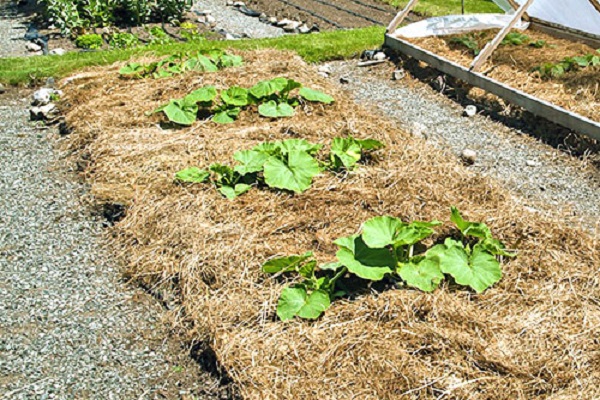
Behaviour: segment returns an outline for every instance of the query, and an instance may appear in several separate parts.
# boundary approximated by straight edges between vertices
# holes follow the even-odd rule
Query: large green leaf
[[[269,156],[268,154],[263,152],[252,150],[242,150],[234,153],[234,159],[242,164],[235,166],[234,170],[241,175],[245,175],[251,173],[259,172],[263,170],[263,167]]]
[[[248,90],[244,88],[236,86],[233,86],[225,91],[221,92],[221,98],[225,104],[231,106],[240,107],[244,107],[249,104],[248,99]]]
[[[484,249],[481,245],[475,245],[471,253],[465,248],[462,243],[448,238],[443,245],[436,245],[427,252],[427,258],[438,259],[440,264],[441,271],[452,276],[458,284],[471,287],[478,293],[483,292],[501,279],[502,273],[499,263],[495,257]]]
[[[383,248],[394,243],[396,239],[397,233],[405,224],[400,219],[389,216],[379,216],[370,219],[364,222],[362,228],[362,238],[367,245],[372,248]]]
[[[330,298],[328,293],[322,290],[317,290],[308,295],[304,287],[290,287],[283,290],[280,297],[277,308],[277,315],[282,321],[289,320],[297,316],[307,319],[316,319],[326,310],[330,307]]]
[[[362,154],[362,149],[358,142],[351,138],[334,138],[331,147],[332,162],[335,164],[336,168],[343,166],[348,170],[352,169],[361,158]]]
[[[264,176],[266,184],[273,188],[288,190],[298,193],[300,193],[308,189],[312,183],[312,179],[321,172],[318,162],[309,154],[303,151],[292,151],[287,156],[287,160],[271,156],[264,165]]]
[[[361,236],[352,236],[345,238],[339,238],[335,243],[341,248],[337,251],[336,255],[340,263],[348,268],[349,271],[361,278],[376,281],[382,280],[386,274],[390,273],[396,268],[396,262],[394,257],[388,249],[384,248],[375,249],[367,246],[363,241]]]
[[[294,271],[301,264],[313,256],[313,252],[309,251],[301,255],[294,255],[282,257],[274,258],[265,262],[262,266],[263,272],[273,274],[273,273]]]
[[[246,184],[242,183],[238,183],[233,186],[225,185],[218,188],[218,191],[222,194],[228,199],[232,200],[241,195],[245,193],[251,189],[251,185]]]
[[[279,77],[271,80],[262,81],[258,83],[250,89],[249,88],[249,93],[257,99],[263,99],[283,90],[287,87],[288,79]]]
[[[421,257],[416,257],[408,263],[403,264],[399,266],[398,272],[400,276],[409,286],[414,287],[426,292],[430,292],[435,290],[444,277],[443,273],[441,272],[438,259]]]
[[[303,151],[311,155],[315,155],[322,147],[322,144],[317,144],[311,143],[304,139],[288,139],[281,142],[274,142],[276,146],[277,146],[281,149],[282,153],[287,154],[294,151]]]
[[[411,246],[428,237],[435,232],[432,227],[442,224],[438,221],[427,222],[415,221],[409,224],[404,223],[399,219],[387,216],[375,217],[367,221],[363,225],[363,238],[368,245],[373,248],[379,248],[391,245],[395,247],[404,246]]]
[[[213,122],[221,124],[229,124],[235,122],[241,110],[238,106],[233,108],[225,108],[218,110],[212,118]]]
[[[292,79],[288,79],[285,87],[280,93],[283,97],[287,97],[289,93],[295,89],[303,87],[302,86],[302,84]]]
[[[243,58],[240,56],[235,55],[223,54],[218,59],[218,64],[220,68],[235,67],[243,65]]]
[[[199,89],[193,91],[187,95],[183,100],[187,103],[202,103],[203,105],[207,105],[213,102],[217,95],[216,87],[212,86],[206,86]]]
[[[463,235],[467,236],[471,236],[485,239],[486,238],[492,237],[491,231],[485,224],[481,223],[467,221],[462,217],[460,213],[456,207],[451,207],[451,220],[459,229]]]
[[[176,173],[175,179],[182,182],[191,183],[202,183],[207,181],[210,176],[210,172],[201,169],[197,167],[189,167],[191,168],[184,169]]]
[[[138,63],[129,63],[120,69],[119,72],[120,74],[128,77],[141,78],[145,71],[145,67]]]
[[[354,139],[361,147],[363,150],[368,151],[377,150],[382,148],[386,146],[381,142],[377,140],[373,139]]]
[[[311,89],[306,87],[302,87],[299,92],[300,96],[307,100],[307,101],[324,103],[327,104],[334,102],[334,98],[320,91]]]
[[[176,123],[180,125],[189,126],[196,120],[198,109],[197,105],[186,105],[180,100],[171,100],[169,104],[162,110],[170,121]]]
[[[294,108],[287,103],[284,102],[278,103],[274,100],[271,100],[258,106],[258,111],[261,116],[272,118],[277,118],[290,117],[294,115]]]
[[[210,72],[217,72],[218,68],[213,61],[209,58],[200,54],[195,57],[189,59],[184,63],[184,67],[187,69],[199,71]]]

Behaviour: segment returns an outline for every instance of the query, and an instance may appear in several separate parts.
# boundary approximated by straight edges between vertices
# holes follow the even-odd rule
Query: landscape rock
[[[262,22],[266,22],[268,21],[268,17],[265,13],[261,13],[258,18],[260,19],[258,20]]]
[[[52,95],[62,96],[63,92],[52,88],[43,88],[34,92],[32,105],[37,106],[44,106],[48,104],[52,101]]]
[[[465,115],[469,117],[473,117],[477,114],[477,110],[476,106],[472,105],[467,105],[469,106],[466,106],[464,111]]]
[[[340,83],[342,84],[346,84],[350,83],[350,79],[347,77],[340,77]]]
[[[46,105],[38,107],[32,107],[30,110],[30,121],[44,121],[53,119],[56,116],[57,110],[56,106],[52,103]]]
[[[294,21],[287,19],[282,19],[276,23],[277,26],[282,27],[283,27],[292,23]]]
[[[305,24],[303,24],[298,28],[298,32],[301,34],[307,34],[311,32],[311,28],[310,28]]]
[[[292,21],[292,22],[288,24],[283,27],[283,30],[287,32],[294,32],[303,24],[300,22],[296,21]]]
[[[227,0],[226,2],[226,6],[233,6],[234,4],[233,0]]]
[[[55,78],[53,77],[49,77],[46,79],[45,86],[47,88],[54,88],[55,84]],[[60,90],[58,94],[59,96],[63,94],[62,93]]]
[[[392,75],[392,80],[396,80],[395,81],[404,79],[404,78],[406,75],[405,71],[402,69],[398,69],[394,71]]]
[[[197,22],[202,24],[206,24],[206,16],[202,15],[197,18]]]
[[[196,11],[196,14],[200,16],[205,16],[213,14],[211,10],[198,10],[200,11]]]
[[[61,48],[57,48],[49,51],[49,54],[52,55],[63,55],[67,53],[67,51],[65,49]]]
[[[387,58],[386,54],[383,52],[376,52],[378,53],[374,54],[372,59],[375,60],[379,61],[386,60]]]
[[[532,160],[526,160],[526,165],[530,167],[534,167],[538,165],[538,163],[536,161]]]
[[[27,50],[31,52],[38,52],[42,50],[42,47],[34,43],[30,42],[29,41],[26,45]]]
[[[1,84],[0,85],[0,94],[2,94],[6,92],[6,91],[5,87]]]
[[[273,25],[276,25],[278,21],[276,17],[269,17],[268,20],[269,23]]]
[[[244,7],[246,4],[245,3],[240,1],[237,1],[233,3],[233,6],[236,7]]]
[[[210,25],[212,24],[216,24],[216,18],[214,16],[210,15],[206,15],[205,18],[205,23]]]
[[[320,67],[319,65],[318,72],[320,73],[324,73],[322,74],[328,75],[332,73],[332,70],[330,66],[328,65],[321,65]]]
[[[461,153],[461,158],[466,164],[471,165],[475,163],[477,157],[477,153],[474,150],[466,148]]]

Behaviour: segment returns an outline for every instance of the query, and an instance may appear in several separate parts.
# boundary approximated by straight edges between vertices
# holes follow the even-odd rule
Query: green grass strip
[[[351,58],[359,54],[362,50],[376,48],[382,45],[384,38],[384,27],[372,27],[363,29],[340,31],[329,31],[316,34],[304,35],[288,35],[276,38],[266,39],[255,39],[231,41],[204,41],[189,43],[179,43],[157,46],[147,46],[134,49],[91,52],[78,52],[68,53],[62,56],[38,56],[19,58],[0,59],[0,82],[5,84],[20,85],[32,83],[38,80],[49,77],[61,78],[72,74],[76,71],[86,67],[108,65],[144,55],[162,56],[179,52],[208,50],[214,48],[248,50],[270,48],[285,50],[293,50],[308,62],[313,63]]]
[[[420,0],[413,11],[429,16],[441,16],[461,13],[461,0]],[[478,13],[504,13],[492,0],[465,0],[465,13],[469,14]],[[403,8],[408,4],[409,0],[381,0],[384,2],[401,9]]]

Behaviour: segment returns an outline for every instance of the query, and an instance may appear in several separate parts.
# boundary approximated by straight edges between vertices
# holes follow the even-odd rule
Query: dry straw
[[[572,57],[590,54],[597,54],[595,49],[587,45],[556,38],[540,32],[530,30],[523,33],[531,38],[531,42],[543,41],[547,44],[540,48],[533,48],[526,43],[518,46],[504,45],[498,47],[482,70],[489,77],[596,121],[600,121],[600,70],[596,68],[588,68],[569,72],[560,77],[549,80],[541,78],[538,73],[533,73],[534,69],[546,63],[558,63],[566,57]],[[433,37],[421,39],[411,39],[414,43],[422,47],[464,66],[469,67],[474,57],[472,52],[461,46],[447,43],[454,37],[450,36],[444,39],[437,37]],[[496,31],[486,31],[477,34],[475,38],[481,48],[495,36]],[[470,95],[480,98],[492,97],[484,91],[474,89]]]
[[[350,98],[293,54],[270,51],[243,52],[245,67],[208,74],[189,74],[161,80],[130,81],[119,79],[116,67],[97,71],[69,83],[67,121],[75,129],[67,144],[87,162],[86,177],[98,202],[120,202],[128,205],[127,216],[112,229],[114,247],[123,254],[129,274],[151,285],[171,286],[178,293],[190,338],[206,339],[246,399],[600,399],[600,288],[598,243],[586,234],[526,210],[495,183],[470,172],[452,157],[401,131],[392,124],[354,104]],[[313,250],[321,261],[333,259],[335,238],[355,232],[368,217],[387,214],[405,219],[444,220],[443,234],[453,232],[448,220],[450,205],[457,205],[469,219],[485,221],[506,244],[519,250],[519,257],[504,264],[504,280],[481,295],[445,284],[432,295],[408,289],[378,291],[368,288],[350,299],[336,301],[320,320],[283,323],[275,318],[275,303],[284,284],[262,274],[259,265],[269,257]],[[300,137],[327,145],[333,137],[351,134],[360,138],[373,137],[388,144],[378,157],[355,171],[341,176],[324,173],[305,194],[297,195],[256,189],[230,202],[207,185],[185,186],[173,184],[173,173],[190,165],[205,167],[214,162],[231,162],[233,153],[263,141]],[[243,112],[236,124],[224,126],[202,121],[186,129],[165,129],[161,115],[148,117],[143,113],[204,84],[247,86],[275,76],[285,76],[334,95],[337,101],[333,106],[306,105],[292,118],[272,121],[258,117],[255,112]]]

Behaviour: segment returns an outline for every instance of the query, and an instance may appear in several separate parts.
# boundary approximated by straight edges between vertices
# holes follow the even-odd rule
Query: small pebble
[[[382,61],[382,60],[386,60],[387,58],[386,54],[383,52],[378,52],[373,56],[373,60]]]
[[[42,47],[34,43],[30,42],[29,41],[26,45],[27,50],[31,52],[38,52],[42,50]]]
[[[468,117],[474,117],[476,114],[477,116],[477,110],[476,106],[472,105],[467,105],[464,110],[464,114]]]
[[[6,92],[6,87],[5,89],[4,85],[0,84],[0,94],[2,94]]]
[[[526,160],[526,165],[530,167],[534,167],[538,165],[538,163],[533,160]]]
[[[340,83],[343,84],[348,84],[350,81],[350,79],[346,77],[340,77]]]
[[[396,80],[395,81],[404,79],[404,78],[406,75],[405,71],[402,69],[398,69],[394,71],[392,75],[392,80]]]
[[[461,158],[465,163],[469,165],[473,165],[475,162],[477,157],[477,153],[474,150],[466,148],[461,153]]]

